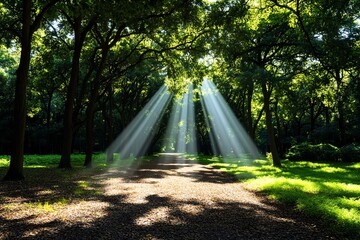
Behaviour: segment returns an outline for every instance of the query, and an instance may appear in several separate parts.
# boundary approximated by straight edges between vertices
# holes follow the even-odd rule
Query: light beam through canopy
[[[125,159],[131,157],[138,157],[144,155],[148,148],[155,134],[157,133],[160,121],[170,101],[172,94],[169,93],[166,86],[162,86],[151,99],[146,105],[137,115],[134,119],[123,131],[109,147],[106,151],[108,161],[112,161],[114,153],[119,152],[119,159]]]
[[[187,93],[183,94],[181,98],[177,99],[175,98],[172,108],[165,136],[164,143],[163,142],[164,147],[163,152],[172,153],[182,153],[197,154],[197,145],[195,129],[195,115],[193,97],[193,85],[189,84]]]
[[[230,157],[245,158],[256,159],[260,157],[258,150],[252,140],[241,125],[232,111],[213,82],[207,79],[203,81],[201,88],[201,102],[204,113],[207,126],[209,130],[211,145],[214,153],[218,155],[221,154],[223,158]]]

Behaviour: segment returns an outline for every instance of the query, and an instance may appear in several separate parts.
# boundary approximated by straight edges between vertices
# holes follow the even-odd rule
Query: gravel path
[[[290,210],[278,206],[246,189],[243,184],[232,177],[208,166],[197,164],[193,161],[187,161],[175,156],[168,155],[146,164],[130,168],[126,172],[121,169],[113,169],[93,177],[91,187],[94,192],[91,196],[68,204],[59,211],[26,215],[26,212],[14,219],[0,219],[0,233],[3,226],[8,235],[0,235],[4,239],[14,239],[18,238],[31,239],[204,239],[208,240],[215,239],[336,239],[311,221],[307,220]]]

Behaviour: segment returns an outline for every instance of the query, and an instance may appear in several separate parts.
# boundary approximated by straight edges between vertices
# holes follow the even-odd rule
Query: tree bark
[[[114,138],[113,137],[113,121],[112,117],[113,107],[113,90],[111,84],[108,87],[107,92],[108,90],[108,95],[109,101],[108,99],[109,105],[109,109],[107,114],[107,112],[106,105],[104,105],[103,113],[105,120],[106,131],[105,134],[106,142],[106,146],[109,146],[112,142]],[[107,157],[106,156],[107,162],[108,163],[112,163],[113,161],[113,155],[109,150]]]
[[[267,88],[266,83],[262,83],[262,90],[264,98],[264,109],[266,117],[266,124],[268,136],[268,139],[272,156],[273,161],[273,165],[276,167],[281,167],[281,163],[277,148],[276,143],[273,125],[272,122],[272,115],[270,109],[270,92]]]
[[[84,165],[86,167],[92,167],[92,159],[94,140],[94,133],[93,135],[94,127],[95,106],[97,99],[98,101],[102,73],[104,69],[109,49],[107,48],[103,48],[102,51],[102,55],[98,70],[97,70],[94,81],[95,81],[91,94],[86,112],[86,153]]]
[[[252,82],[249,87],[247,93],[247,126],[248,132],[251,138],[254,140],[255,138],[253,127],[252,110],[252,99],[253,95],[254,83]]]
[[[75,43],[74,52],[72,60],[72,64],[71,75],[69,84],[67,92],[67,97],[65,106],[64,119],[63,142],[61,159],[59,164],[59,168],[64,168],[68,169],[72,168],[70,159],[72,146],[73,136],[73,116],[74,102],[76,90],[78,82],[79,73],[80,65],[79,67],[82,47],[83,45],[83,41],[81,37],[81,18],[77,17],[74,22],[74,33]]]
[[[92,168],[92,158],[94,139],[93,135],[94,123],[95,103],[95,96],[91,96],[91,97],[86,110],[86,142],[85,159],[84,166],[88,168]]]
[[[23,0],[22,5],[23,6],[22,19],[21,52],[20,63],[17,72],[15,91],[14,116],[14,120],[15,130],[13,144],[13,150],[11,155],[10,166],[4,180],[20,180],[24,179],[23,171],[24,151],[24,143],[26,120],[26,87],[28,79],[28,74],[30,62],[31,42],[32,33],[31,32],[31,0]]]
[[[343,93],[341,88],[342,86],[342,77],[340,72],[341,70],[340,69],[336,69],[335,75],[337,86],[337,90],[338,98],[337,96],[338,102],[337,101],[338,119],[338,124],[340,135],[340,145],[342,146],[346,144],[346,126],[345,115],[344,104],[345,100],[344,99],[345,97]]]

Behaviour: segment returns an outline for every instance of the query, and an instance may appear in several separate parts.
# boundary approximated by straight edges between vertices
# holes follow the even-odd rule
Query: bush
[[[309,143],[305,142],[300,144],[292,146],[288,151],[286,155],[287,158],[292,161],[300,161],[306,159],[310,159],[313,157],[311,153],[311,146]]]
[[[343,147],[340,149],[342,157],[342,161],[345,162],[360,162],[360,145],[355,143],[348,145]]]
[[[330,144],[319,144],[313,145],[307,142],[303,142],[305,143],[298,144],[291,147],[286,155],[287,158],[292,161],[302,161],[306,160],[311,161],[339,161],[340,159],[340,150],[336,147]]]

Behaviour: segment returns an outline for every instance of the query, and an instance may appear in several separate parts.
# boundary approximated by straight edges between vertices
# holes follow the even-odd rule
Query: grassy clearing
[[[356,237],[360,237],[360,163],[327,163],[297,162],[283,161],[283,169],[273,168],[268,160],[256,160],[251,162],[246,160],[232,159],[228,159],[200,157],[200,162],[219,168],[227,172],[248,183],[249,188],[266,193],[272,198],[286,204],[294,205],[297,209],[314,218],[322,218],[337,231],[341,231],[345,233]]]

